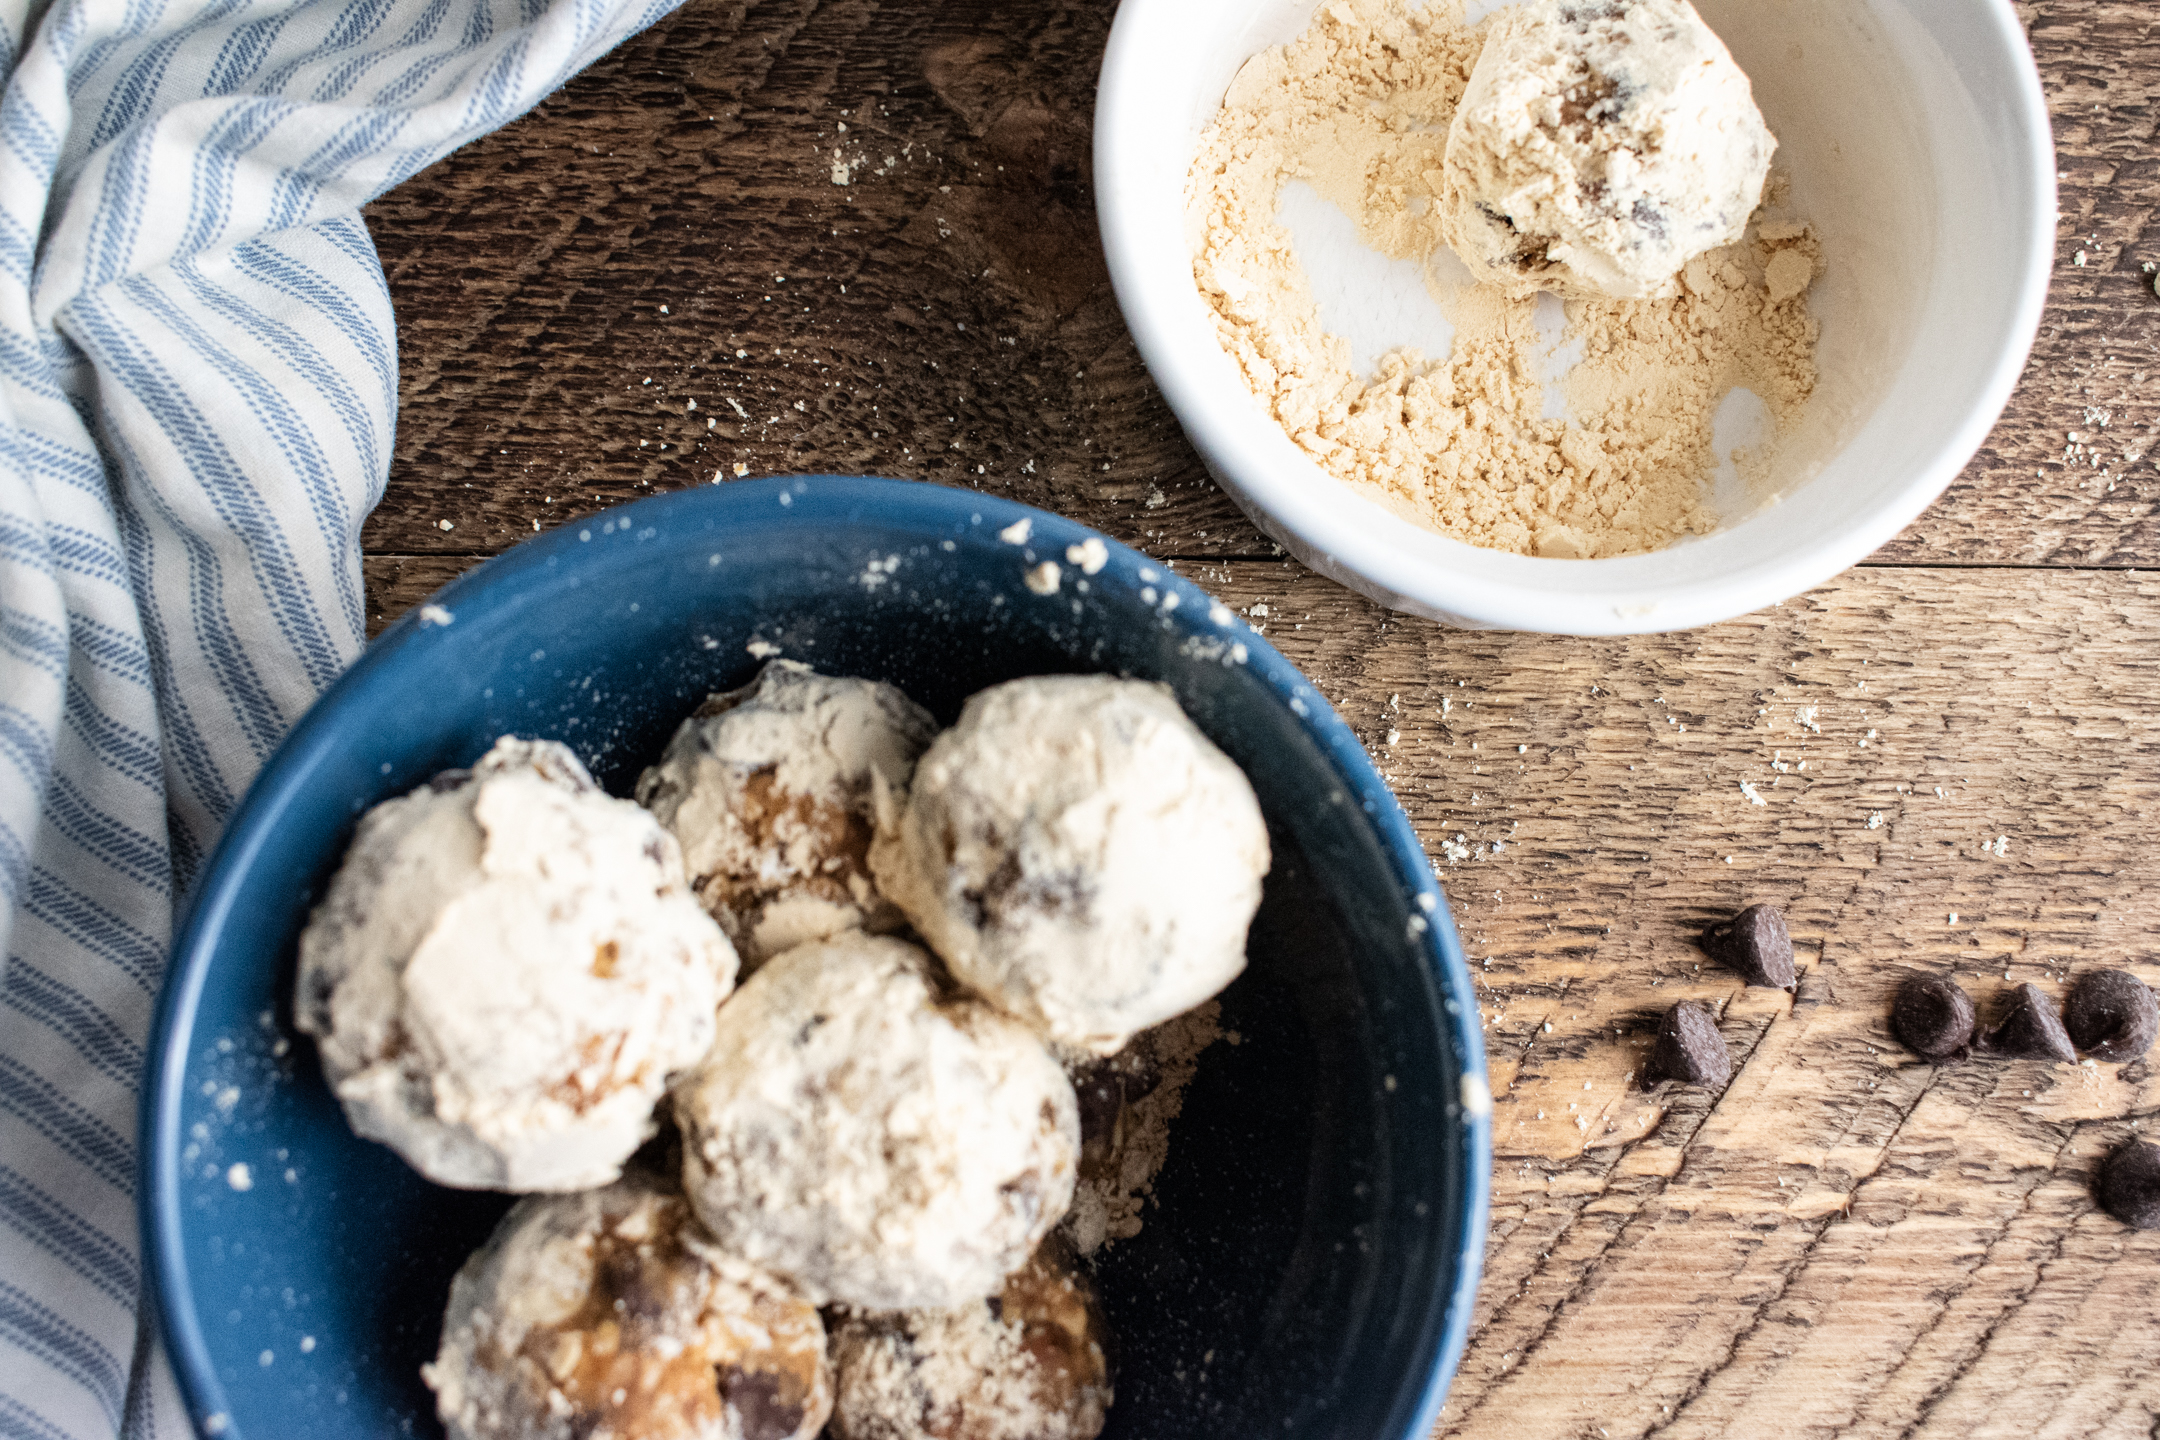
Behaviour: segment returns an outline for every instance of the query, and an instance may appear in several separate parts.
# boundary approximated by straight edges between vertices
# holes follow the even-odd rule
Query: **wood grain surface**
[[[2151,1065],[1919,1064],[1887,1036],[1887,996],[1907,973],[1954,973],[1990,1015],[2011,987],[2123,964],[2160,983],[2160,584],[2160,414],[2160,232],[2160,8],[2141,0],[2021,2],[2054,115],[2063,208],[2055,286],[2026,377],[1987,445],[1936,507],[1865,566],[1788,604],[1696,633],[1604,641],[1457,632],[1391,613],[1281,560],[1208,481],[1143,372],[1110,295],[1091,216],[1087,116],[1111,5],[928,0],[694,1],[520,121],[410,181],[369,210],[401,317],[401,421],[390,486],[366,533],[370,616],[378,626],[478,559],[559,522],[638,495],[752,473],[884,473],[977,487],[1068,513],[1165,559],[1251,616],[1360,730],[1442,874],[1480,984],[1497,1106],[1494,1222],[1474,1335],[1439,1430],[1460,1437],[2160,1436],[2160,1233],[2128,1231],[2092,1205],[2098,1160],[2160,1112]],[[1705,922],[1758,899],[1787,908],[1804,971],[1798,994],[1743,989],[1691,944]],[[1654,1015],[1681,997],[1717,1006],[1737,1076],[1717,1097],[1642,1078]]]

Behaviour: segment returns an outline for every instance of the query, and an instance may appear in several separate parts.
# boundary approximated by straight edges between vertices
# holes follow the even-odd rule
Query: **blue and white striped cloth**
[[[519,114],[676,0],[0,0],[0,865],[0,1440],[188,1434],[188,1425],[144,1314],[133,1200],[135,1114],[148,1022],[172,932],[173,907],[249,780],[290,724],[357,653],[364,638],[358,535],[388,468],[396,398],[396,332],[382,272],[356,207],[457,146]]]

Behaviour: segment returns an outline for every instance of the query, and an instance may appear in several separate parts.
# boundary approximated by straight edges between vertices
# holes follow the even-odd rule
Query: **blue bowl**
[[[296,935],[365,808],[473,759],[503,732],[564,740],[620,795],[701,696],[744,683],[769,647],[828,671],[894,681],[948,722],[974,690],[1025,674],[1102,670],[1168,681],[1195,722],[1250,774],[1269,822],[1275,857],[1243,976],[1224,995],[1225,1022],[1243,1041],[1210,1050],[1193,1085],[1142,1233],[1105,1251],[1098,1276],[1120,1357],[1108,1437],[1423,1440],[1463,1346],[1486,1232],[1490,1134],[1477,1009],[1453,924],[1405,817],[1348,729],[1289,662],[1205,593],[1115,543],[1100,574],[1084,578],[1064,554],[1092,533],[1062,518],[967,492],[895,481],[819,477],[738,483],[649,499],[538,538],[464,576],[384,635],[295,728],[259,777],[203,873],[178,940],[153,1039],[141,1213],[166,1344],[200,1430],[234,1440],[440,1434],[417,1368],[434,1353],[450,1276],[508,1206],[506,1197],[434,1188],[383,1147],[354,1137],[290,1020]],[[1037,596],[1022,579],[1043,558],[1065,566],[1057,592]]]

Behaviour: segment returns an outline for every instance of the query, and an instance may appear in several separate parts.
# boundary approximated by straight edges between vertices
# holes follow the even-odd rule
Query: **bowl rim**
[[[1403,809],[1350,728],[1295,665],[1218,601],[1167,565],[1064,516],[1000,498],[931,483],[873,477],[814,475],[746,480],[647,497],[574,520],[483,561],[453,579],[383,632],[287,732],[227,822],[187,898],[153,1017],[140,1107],[137,1212],[145,1250],[145,1286],[192,1424],[200,1436],[235,1436],[189,1283],[180,1192],[183,1085],[191,1047],[175,1042],[193,1029],[222,931],[234,918],[239,878],[255,864],[284,814],[300,797],[314,756],[332,744],[344,706],[427,634],[429,606],[477,619],[516,606],[520,596],[617,552],[587,543],[604,526],[619,534],[696,530],[702,538],[755,507],[789,506],[790,523],[825,524],[868,511],[908,524],[947,525],[947,534],[993,534],[1023,520],[1058,544],[1100,538],[1117,568],[1185,601],[1166,617],[1194,634],[1202,621],[1246,647],[1246,665],[1310,738],[1374,829],[1412,913],[1427,917],[1415,940],[1437,984],[1443,1038],[1460,1061],[1459,1096],[1445,1097],[1463,1170],[1462,1205],[1430,1223],[1441,1232],[1435,1254],[1453,1259],[1453,1284],[1427,1304],[1429,1368],[1400,1440],[1421,1440],[1433,1425],[1464,1350],[1482,1269],[1490,1206],[1491,1100],[1474,986],[1445,895]]]
[[[1962,19],[1999,60],[2007,86],[1993,98],[2009,116],[2020,143],[2012,170],[2018,196],[2029,201],[2015,297],[2004,313],[1994,351],[1962,414],[1933,455],[1898,486],[1883,489],[1845,526],[1804,546],[1782,547],[1743,569],[1672,581],[1657,572],[1657,552],[1584,561],[1506,555],[1433,533],[1397,535],[1405,521],[1329,477],[1256,406],[1241,414],[1216,403],[1177,316],[1192,278],[1155,273],[1148,256],[1160,246],[1161,211],[1128,179],[1125,158],[1162,150],[1162,133],[1136,118],[1146,86],[1135,60],[1155,45],[1146,28],[1152,15],[1181,6],[1181,0],[1121,0],[1101,65],[1094,116],[1093,161],[1099,228],[1114,292],[1147,369],[1216,479],[1255,523],[1312,567],[1391,607],[1461,626],[1587,636],[1653,633],[1717,623],[1784,601],[1826,582],[1885,545],[1936,501],[1985,442],[2020,378],[2039,328],[2054,263],[2057,215],[2053,134],[2038,71],[2010,0],[1979,0]]]

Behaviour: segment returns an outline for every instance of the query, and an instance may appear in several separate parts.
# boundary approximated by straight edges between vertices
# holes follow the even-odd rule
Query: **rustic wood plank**
[[[1394,615],[1282,561],[1179,567],[1251,617],[1357,728],[1402,800],[1445,885],[1480,986],[1497,1108],[1493,1230],[1475,1334],[1440,1433],[1460,1437],[2146,1434],[2160,1407],[2160,1234],[2130,1232],[2092,1207],[2088,1178],[2101,1157],[2160,1111],[2152,1065],[1920,1064],[1887,1035],[1887,997],[1907,973],[1954,973],[1987,1012],[2011,987],[2117,964],[2160,982],[2149,939],[2160,916],[2160,852],[2151,844],[2160,778],[2160,576],[1873,567],[1756,616],[1688,634],[1615,640],[1465,633]],[[1705,921],[1760,899],[1786,908],[1804,972],[1798,995],[1743,989],[1690,943]],[[1682,997],[1718,1006],[1737,1074],[1722,1096],[1644,1081],[1642,1064],[1655,1014]],[[414,604],[462,561],[371,559],[370,589],[388,613]]]
[[[401,426],[389,492],[366,533],[372,551],[483,553],[576,513],[721,474],[838,471],[939,479],[1072,510],[1138,539],[1176,523],[1192,535],[1239,526],[1239,550],[1260,544],[1205,479],[1141,368],[1107,286],[1087,181],[1092,81],[1111,6],[889,5],[803,1],[731,7],[698,1],[605,61],[527,117],[408,182],[368,210],[402,322]],[[850,184],[833,183],[835,154],[851,164]]]
[[[709,481],[716,473],[874,473],[966,484],[1065,511],[1128,542],[1191,556],[1265,555],[1269,548],[1207,479],[1140,364],[1110,293],[1093,224],[1087,143],[1093,81],[1112,6],[786,0],[737,5],[696,0],[523,118],[408,182],[367,211],[402,320],[401,422],[389,492],[365,534],[371,550],[481,554],[547,525],[649,492]],[[2140,267],[2160,259],[2151,224],[2160,189],[2154,96],[2160,92],[2160,16],[2143,4],[2057,0],[2028,7],[2057,122],[2065,216],[2054,292],[2027,377],[1987,446],[1943,500],[1880,558],[1911,563],[2160,564],[2160,304]],[[848,185],[832,182],[835,154],[850,164]]]
[[[1137,361],[1103,277],[1088,191],[1087,118],[1109,2],[996,6],[985,0],[696,0],[519,122],[409,182],[369,210],[402,320],[402,421],[389,492],[365,534],[372,627],[517,538],[627,498],[748,472],[879,472],[974,486],[1066,512],[1165,557],[1261,622],[1365,736],[1443,876],[1479,977],[1498,1104],[1495,1221],[1476,1334],[1440,1428],[1457,1436],[2149,1436],[2160,1413],[2160,1236],[2131,1234],[2091,1207],[2091,1169],[2160,1103],[2151,1067],[1917,1066],[1886,1039],[1885,996],[1913,968],[1956,973],[1986,1006],[2013,984],[2118,963],[2160,980],[2152,952],[2160,582],[2125,570],[2160,560],[2159,302],[2142,267],[2160,260],[2160,11],[2134,0],[2021,0],[2054,111],[2064,204],[2055,288],[2027,376],[1986,448],[1932,511],[1864,568],[1783,606],[1689,635],[1602,641],[1457,633],[1391,614],[1278,560],[1205,478]],[[1740,990],[1690,946],[1703,921],[1754,898],[1789,908],[1805,972],[1797,997]],[[1717,1098],[1642,1081],[1651,1017],[1683,995],[1717,1004],[1739,1073]]]
[[[2160,297],[2152,287],[2160,246],[2153,219],[2160,204],[2160,108],[2160,9],[2126,0],[2050,0],[2022,4],[2054,125],[2060,202],[2055,275],[2041,328],[2020,386],[1982,451],[1927,515],[1880,552],[1878,559],[1901,561],[2148,565],[2160,550],[2160,385]]]
[[[1942,1068],[1915,1064],[1886,1035],[1888,993],[1909,972],[1956,973],[1986,1009],[2016,982],[2058,986],[2072,968],[2127,963],[2150,979],[2151,769],[2160,681],[2146,639],[2160,620],[2160,588],[2143,576],[1883,569],[1860,571],[1784,607],[1689,635],[1608,641],[1458,634],[1386,614],[1294,573],[1242,566],[1207,571],[1234,604],[1267,604],[1271,634],[1368,737],[1440,868],[1482,983],[1498,1108],[1494,1239],[1474,1344],[1442,1430],[1462,1436],[2085,1434],[2160,1407],[2150,1371],[2160,1335],[2126,1298],[2160,1281],[2160,1246],[2092,1211],[2089,1171],[2160,1098],[2149,1069],[1975,1062]],[[1691,945],[1704,921],[1758,899],[1787,908],[1805,967],[1798,997],[1742,989]],[[1641,1082],[1652,1016],[1679,997],[1710,1000],[1741,1065],[1721,1098]]]

